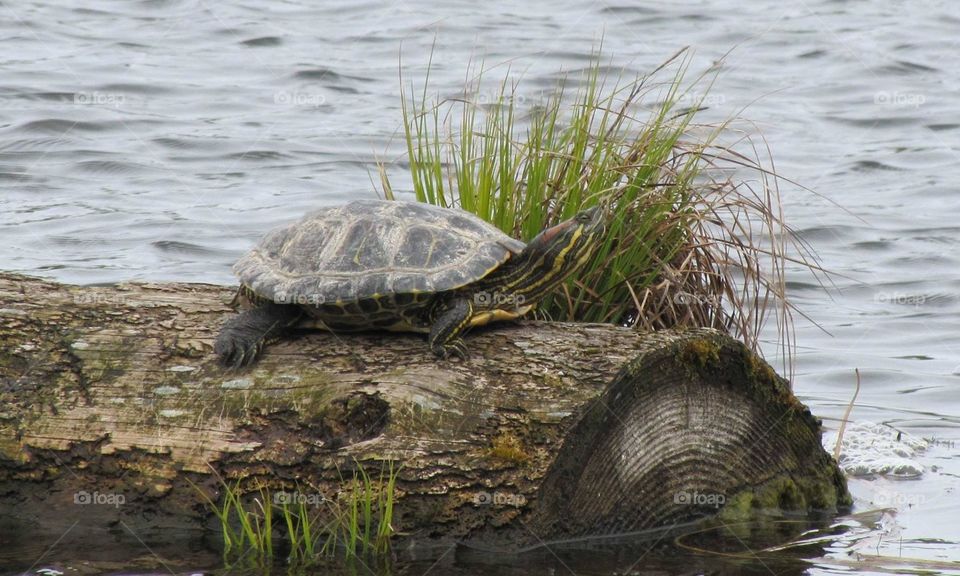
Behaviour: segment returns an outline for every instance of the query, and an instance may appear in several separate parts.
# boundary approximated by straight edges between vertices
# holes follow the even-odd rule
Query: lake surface
[[[868,452],[897,436],[916,441],[892,464],[911,473],[851,478],[857,510],[814,549],[764,560],[741,547],[737,561],[631,543],[537,555],[489,566],[490,558],[447,556],[439,566],[410,564],[397,573],[492,574],[753,573],[842,574],[857,568],[875,573],[959,573],[960,535],[960,71],[960,5],[947,0],[752,2],[721,0],[640,3],[623,0],[598,1],[317,3],[302,1],[228,3],[180,0],[18,2],[0,6],[0,268],[83,284],[145,279],[232,283],[231,263],[267,230],[318,206],[372,195],[376,158],[399,159],[399,67],[407,80],[421,85],[431,49],[434,53],[430,86],[443,97],[459,94],[470,58],[508,64],[529,95],[554,86],[560,70],[579,71],[602,40],[603,54],[630,76],[649,71],[686,44],[696,50],[690,73],[700,72],[727,54],[708,102],[710,119],[739,115],[754,122],[767,140],[779,173],[817,192],[781,184],[787,220],[834,274],[826,290],[798,267],[790,273],[791,298],[811,322],[798,317],[795,391],[834,430],[853,393],[856,367],[863,385],[850,419],[859,424],[849,437],[861,443],[861,472],[879,471],[892,449]],[[0,569],[71,568],[71,555],[38,543],[28,548],[0,550]],[[394,187],[410,188],[397,168]],[[776,361],[772,339],[767,354]]]

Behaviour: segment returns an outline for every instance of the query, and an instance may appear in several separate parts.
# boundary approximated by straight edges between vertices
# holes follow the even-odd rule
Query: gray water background
[[[877,541],[877,551],[892,557],[960,560],[960,346],[958,338],[960,199],[960,5],[949,1],[844,1],[550,2],[322,2],[250,0],[240,3],[181,0],[91,1],[81,3],[20,1],[0,3],[0,268],[78,283],[104,283],[145,279],[233,283],[229,265],[264,232],[312,208],[374,194],[370,178],[378,155],[396,161],[400,108],[398,70],[420,85],[432,50],[431,89],[444,97],[459,94],[469,60],[502,63],[531,95],[554,87],[560,70],[580,71],[602,39],[604,55],[629,75],[648,72],[684,45],[695,49],[692,74],[727,56],[708,100],[711,118],[739,115],[754,122],[770,145],[778,172],[816,191],[817,195],[785,183],[781,187],[787,219],[835,274],[827,291],[800,269],[791,270],[790,294],[798,308],[818,325],[798,318],[796,393],[834,429],[853,392],[854,368],[860,368],[863,387],[851,419],[886,423],[906,433],[936,441],[915,457],[925,472],[916,480],[852,479],[860,510],[886,505],[896,509],[895,520],[864,527],[866,535],[853,543],[837,539],[837,553]],[[810,572],[832,572],[826,559]],[[776,359],[772,329],[767,354]]]

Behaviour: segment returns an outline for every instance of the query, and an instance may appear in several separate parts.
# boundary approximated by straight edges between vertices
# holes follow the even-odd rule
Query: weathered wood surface
[[[309,489],[333,498],[357,461],[376,473],[387,459],[400,464],[394,527],[415,537],[484,538],[520,545],[564,537],[640,530],[683,522],[718,509],[740,514],[753,508],[830,509],[849,500],[842,475],[820,445],[820,426],[771,368],[733,340],[712,331],[644,333],[603,325],[526,322],[499,326],[467,336],[472,356],[467,362],[435,359],[420,335],[308,333],[270,347],[254,369],[225,373],[210,354],[216,331],[231,311],[232,288],[197,284],[129,284],[107,287],[78,287],[10,274],[0,276],[0,514],[33,528],[79,521],[86,526],[199,526],[211,518],[192,482],[216,498],[218,475],[248,488],[262,482],[278,490]],[[76,503],[77,494],[97,495],[101,504]]]

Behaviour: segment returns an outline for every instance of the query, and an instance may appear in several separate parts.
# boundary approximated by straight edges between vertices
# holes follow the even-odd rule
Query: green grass
[[[471,211],[514,237],[528,241],[545,228],[569,218],[581,209],[601,203],[612,215],[608,236],[590,263],[538,306],[538,316],[558,320],[615,323],[649,329],[708,326],[731,332],[757,351],[759,334],[772,311],[788,359],[792,340],[791,310],[784,292],[783,266],[790,260],[818,269],[808,251],[791,237],[780,212],[777,174],[762,159],[767,147],[729,121],[711,125],[694,122],[717,74],[714,68],[687,81],[691,56],[684,49],[648,75],[625,80],[605,73],[598,59],[578,76],[560,83],[553,92],[530,107],[518,84],[509,82],[509,71],[490,92],[484,68],[469,71],[463,98],[438,100],[429,94],[429,68],[421,90],[402,86],[401,95],[406,156],[413,192],[419,201]],[[385,198],[396,197],[387,166],[380,164],[380,180]],[[487,105],[470,96],[493,93]]]
[[[283,550],[287,566],[297,568],[310,567],[331,559],[381,562],[389,556],[391,540],[394,534],[393,515],[395,485],[398,472],[391,461],[373,478],[358,461],[350,479],[341,479],[341,491],[336,499],[275,498],[273,492],[262,484],[246,491],[239,481],[229,484],[221,478],[222,499],[219,503],[212,500],[203,490],[194,485],[219,522],[223,541],[224,562],[229,566],[242,566],[246,568],[263,568],[271,566],[279,560],[277,550]],[[251,492],[255,495],[245,503],[243,495]],[[294,494],[304,494],[298,485]]]

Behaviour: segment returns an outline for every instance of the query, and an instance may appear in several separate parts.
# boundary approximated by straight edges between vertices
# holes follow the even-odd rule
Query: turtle
[[[213,349],[223,367],[238,368],[254,363],[265,344],[278,340],[291,328],[313,328],[336,332],[382,330],[427,333],[430,350],[440,358],[469,356],[462,335],[470,328],[496,321],[516,319],[531,311],[539,300],[588,261],[602,242],[606,227],[602,209],[597,205],[545,230],[525,245],[470,212],[413,201],[385,200],[357,200],[338,206],[321,208],[288,225],[272,230],[232,267],[241,282],[235,300],[248,304],[247,309],[224,322]]]

